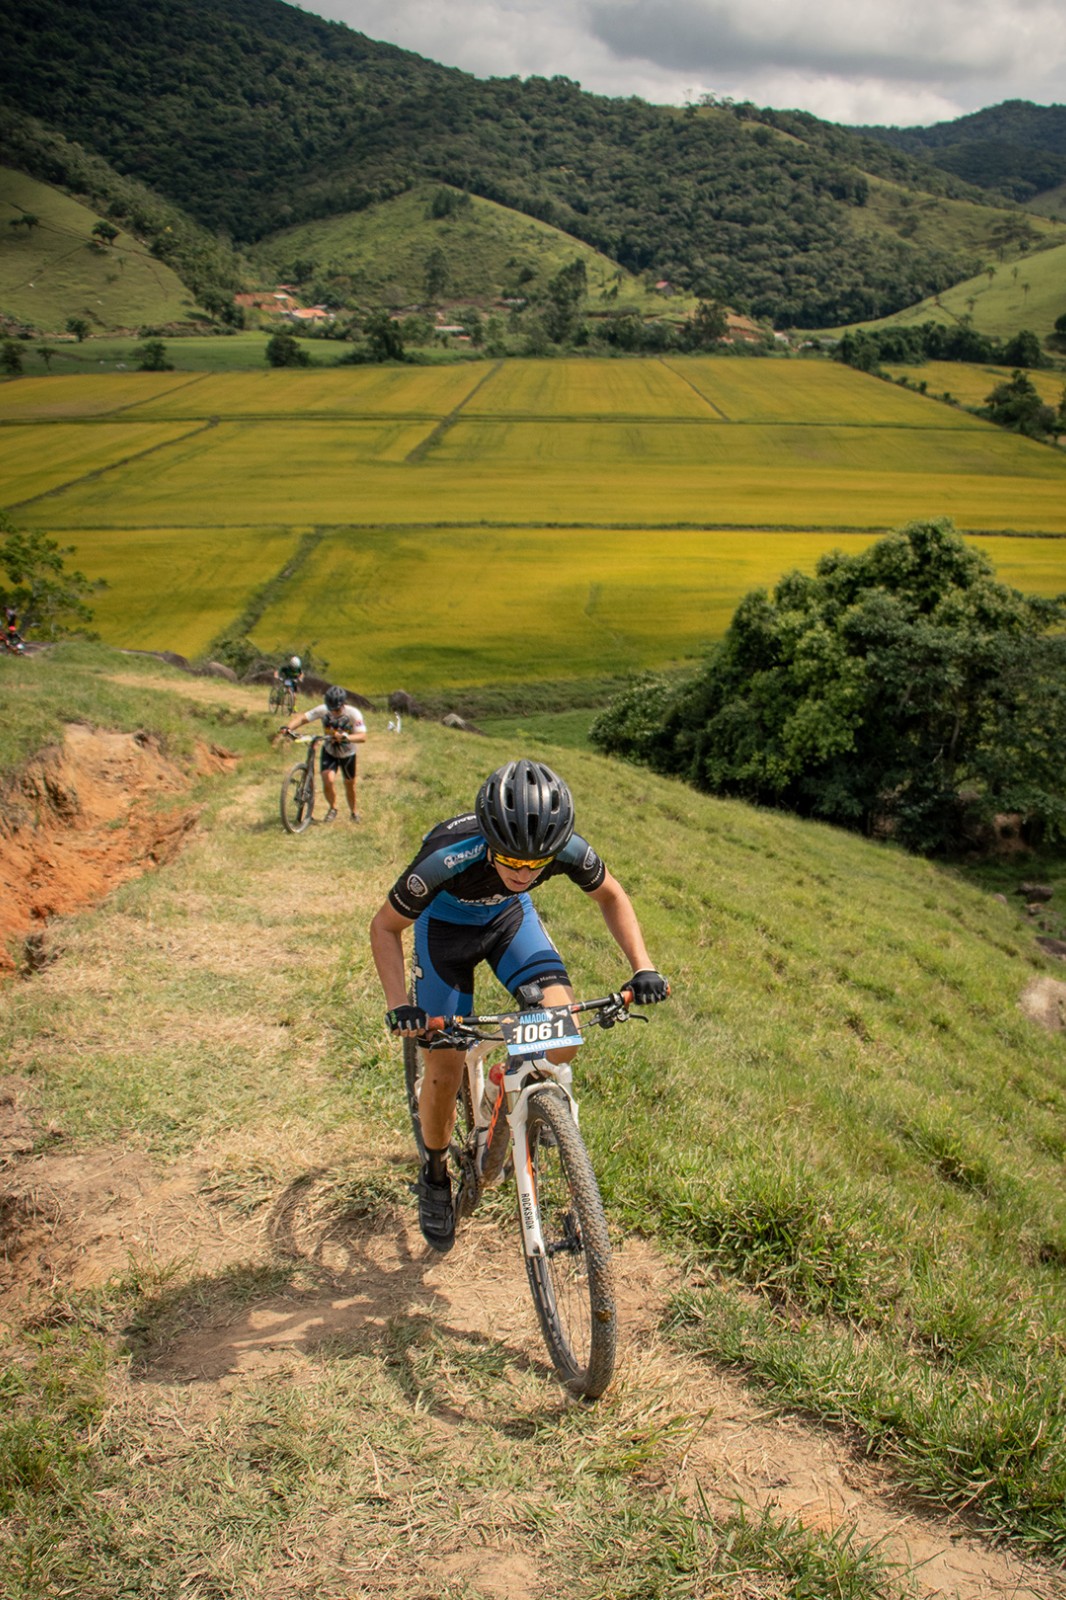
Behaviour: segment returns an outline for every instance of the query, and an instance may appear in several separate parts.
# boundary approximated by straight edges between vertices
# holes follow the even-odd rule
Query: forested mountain
[[[865,127],[852,130],[858,135],[878,138],[895,149],[928,159],[947,173],[1011,199],[1024,201],[1066,182],[1066,105],[1041,106],[1014,99],[946,123],[923,127]]]
[[[33,116],[238,244],[252,243],[289,224],[362,209],[430,177],[554,224],[635,272],[652,271],[682,288],[784,325],[823,326],[885,315],[980,270],[992,239],[1011,239],[1011,221],[988,210],[981,191],[892,145],[794,113],[763,112],[750,105],[700,105],[679,110],[587,94],[567,78],[480,80],[271,0],[8,0],[0,17],[0,105]],[[975,200],[989,221],[954,231],[929,221],[930,201]]]

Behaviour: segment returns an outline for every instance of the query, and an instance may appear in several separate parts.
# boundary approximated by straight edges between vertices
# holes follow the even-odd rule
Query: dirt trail
[[[280,1194],[254,1219],[233,1214],[209,1199],[210,1154],[170,1171],[156,1169],[144,1156],[113,1148],[71,1155],[28,1155],[31,1133],[23,1084],[0,1084],[0,1173],[5,1194],[7,1254],[0,1262],[0,1330],[60,1283],[84,1289],[126,1268],[131,1258],[192,1259],[203,1274],[254,1262],[305,1262],[328,1289],[262,1296],[238,1312],[206,1312],[171,1341],[148,1353],[142,1370],[126,1380],[157,1391],[160,1412],[215,1413],[224,1396],[273,1374],[306,1384],[313,1381],[312,1352],[340,1337],[373,1350],[390,1320],[428,1318],[451,1334],[498,1341],[513,1359],[548,1373],[514,1238],[496,1223],[475,1219],[443,1261],[424,1248],[410,1208],[393,1208],[368,1224],[339,1224],[323,1204],[336,1174],[323,1173]],[[768,1507],[822,1530],[849,1528],[913,1577],[916,1595],[959,1600],[1063,1600],[1066,1582],[1046,1569],[1025,1564],[969,1535],[963,1526],[929,1518],[894,1495],[889,1477],[861,1459],[842,1437],[792,1416],[774,1416],[736,1377],[678,1352],[658,1328],[669,1297],[680,1285],[680,1271],[643,1241],[632,1240],[616,1255],[623,1348],[616,1383],[638,1385],[649,1407],[686,1423],[656,1458],[649,1489],[673,1492],[695,1512],[703,1501],[716,1511]],[[528,1600],[530,1574],[518,1553],[485,1547],[436,1557],[439,1580],[460,1575],[502,1600]]]

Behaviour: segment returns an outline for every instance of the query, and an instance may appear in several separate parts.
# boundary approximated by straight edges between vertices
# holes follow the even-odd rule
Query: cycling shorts
[[[322,773],[340,771],[342,777],[348,780],[354,780],[356,776],[357,758],[355,753],[345,756],[331,753],[326,744],[321,747],[320,764],[320,769]]]
[[[473,1007],[475,967],[485,961],[512,996],[520,986],[533,982],[569,984],[569,978],[561,957],[544,928],[528,894],[521,894],[505,904],[498,916],[483,924],[455,924],[433,916],[428,908],[414,924],[414,954],[415,1002],[430,1015],[468,1015]]]

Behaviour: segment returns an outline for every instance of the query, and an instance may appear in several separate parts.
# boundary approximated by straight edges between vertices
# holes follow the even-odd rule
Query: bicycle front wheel
[[[294,710],[295,704],[295,691],[290,685],[286,685],[283,692],[283,700],[285,713],[291,715]]]
[[[302,833],[311,823],[313,808],[313,778],[307,763],[299,763],[290,770],[281,787],[280,802],[281,821],[286,830],[294,834]]]
[[[271,687],[268,706],[269,713],[273,715],[279,713],[282,709],[284,697],[282,686],[276,684]]]
[[[608,1227],[592,1164],[566,1102],[560,1095],[543,1090],[531,1098],[526,1129],[545,1252],[544,1257],[526,1255],[526,1268],[545,1343],[557,1373],[570,1393],[592,1400],[602,1395],[610,1382],[615,1366],[617,1322]]]

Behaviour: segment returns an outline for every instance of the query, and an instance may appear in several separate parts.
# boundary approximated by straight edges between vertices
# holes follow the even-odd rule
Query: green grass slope
[[[528,298],[544,290],[557,271],[579,258],[586,266],[590,310],[627,307],[685,310],[695,303],[687,296],[680,306],[649,293],[643,282],[588,245],[550,225],[476,196],[463,197],[458,190],[422,183],[403,194],[360,211],[304,223],[271,236],[249,251],[249,259],[266,281],[288,281],[299,263],[301,279],[336,284],[344,299],[373,304],[409,305],[429,300],[490,302],[504,296]],[[426,290],[426,260],[436,249],[443,253],[448,274],[439,292],[431,297]],[[442,194],[454,195],[457,210],[443,218],[431,215],[434,199]]]
[[[138,1159],[143,1195],[165,1177],[182,1226],[145,1235],[123,1270],[56,1267],[33,1316],[2,1331],[10,1408],[0,1463],[6,1592],[26,1600],[84,1585],[139,1597],[182,1592],[273,1595],[281,1562],[291,1594],[349,1593],[355,1565],[388,1554],[388,1570],[359,1568],[362,1594],[401,1597],[452,1591],[423,1564],[483,1542],[535,1558],[542,1589],[584,1599],[738,1593],[842,1600],[895,1596],[896,1582],[858,1570],[870,1551],[835,1534],[789,1569],[774,1514],[733,1529],[681,1485],[718,1410],[711,1381],[727,1367],[743,1371],[770,1407],[799,1408],[881,1462],[887,1484],[920,1499],[952,1539],[977,1528],[1050,1564],[1039,1594],[1051,1596],[1066,1546],[1066,1040],[1031,1023],[1018,1003],[1031,980],[1061,974],[1037,947],[1016,895],[1004,904],[957,873],[826,828],[725,803],[528,734],[521,748],[556,764],[574,786],[581,826],[629,889],[674,998],[649,1018],[589,1042],[575,1065],[583,1122],[623,1261],[643,1240],[686,1264],[654,1357],[623,1328],[623,1368],[600,1407],[567,1407],[519,1331],[526,1300],[506,1193],[439,1271],[408,1252],[410,1147],[397,1053],[385,1037],[365,929],[393,876],[428,824],[469,804],[480,778],[517,746],[407,722],[397,739],[374,712],[360,766],[362,829],[283,836],[275,809],[284,756],[263,743],[266,719],[245,691],[186,680],[153,665],[71,647],[0,667],[0,730],[31,725],[42,703],[97,724],[213,738],[241,754],[236,774],[201,789],[202,820],[180,861],[120,889],[97,911],[46,930],[46,964],[2,995],[0,1038],[39,1137],[67,1175]],[[626,977],[592,903],[562,883],[538,897],[579,991],[600,993]],[[472,1324],[450,1314],[448,1283],[479,1289]],[[49,1261],[63,1261],[64,1216],[50,1223]],[[1066,893],[1062,864],[1043,862],[1057,897]]]
[[[171,268],[149,252],[145,245],[126,230],[120,230],[113,242],[102,246],[94,242],[92,228],[103,216],[59,190],[7,167],[0,167],[0,315],[48,334],[64,333],[68,316],[83,318],[94,332],[191,322],[198,310],[189,291]],[[33,228],[21,224],[27,215],[39,219]]]
[[[919,325],[929,322],[952,325],[969,318],[978,333],[1004,340],[1027,328],[1044,338],[1053,332],[1056,319],[1066,310],[1066,242],[1054,243],[1004,262],[989,257],[987,266],[978,274],[893,315],[852,326],[870,328]]]

